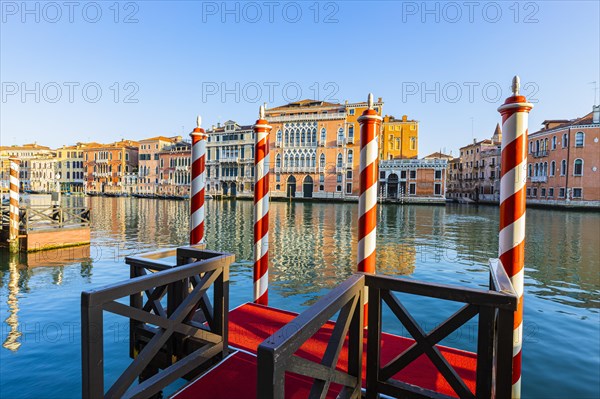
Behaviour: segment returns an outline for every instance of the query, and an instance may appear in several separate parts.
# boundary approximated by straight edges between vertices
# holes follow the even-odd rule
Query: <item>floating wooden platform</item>
[[[228,358],[210,371],[188,385],[172,397],[179,399],[204,397],[217,398],[257,398],[257,349],[258,345],[284,326],[293,330],[296,313],[251,303],[247,303],[229,312],[229,339],[230,347],[235,350]],[[422,355],[392,378],[453,397],[458,396],[426,355]],[[437,346],[444,357],[462,378],[471,391],[475,393],[477,354],[442,346]],[[319,362],[333,331],[335,323],[328,322],[295,353],[305,359]],[[392,334],[382,333],[381,342],[381,362],[386,363],[413,344],[414,340]],[[307,398],[314,380],[308,377],[286,373],[286,398]],[[338,361],[338,370],[347,371],[347,338]],[[332,384],[327,397],[334,399],[342,387]],[[364,388],[366,373],[366,331],[365,338],[362,375]]]

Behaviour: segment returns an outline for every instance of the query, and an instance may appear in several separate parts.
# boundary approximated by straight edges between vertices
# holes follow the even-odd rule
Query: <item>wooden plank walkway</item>
[[[274,333],[286,325],[291,333],[295,327],[293,321],[297,314],[292,312],[251,303],[247,303],[229,312],[229,343],[231,347],[239,349],[215,368],[190,384],[173,396],[177,399],[183,399],[200,397],[221,398],[256,398],[257,390],[257,364],[256,355],[258,345]],[[393,377],[394,379],[435,391],[453,397],[458,397],[426,355],[421,356]],[[476,354],[438,345],[439,350],[462,378],[471,391],[475,393],[476,367],[477,358]],[[305,359],[319,362],[324,352],[335,324],[329,321],[295,353]],[[392,334],[382,333],[381,362],[385,364],[413,344],[414,340]],[[309,378],[288,373],[286,377],[286,398],[307,398],[313,380]],[[347,362],[347,339],[340,355],[337,368],[346,372]],[[335,398],[341,388],[333,383],[327,397]],[[363,357],[363,388],[365,379],[366,353]],[[367,347],[365,331],[365,353]]]

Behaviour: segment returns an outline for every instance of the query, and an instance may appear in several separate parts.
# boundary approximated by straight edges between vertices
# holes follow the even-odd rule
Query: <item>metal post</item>
[[[376,243],[378,165],[379,154],[378,147],[378,135],[382,119],[373,108],[373,96],[370,92],[368,96],[368,107],[358,119],[360,126],[360,181],[359,204],[358,235],[358,250],[357,271],[371,273],[376,273]],[[368,321],[368,292],[365,286],[365,321]]]
[[[191,219],[190,244],[195,245],[205,241],[205,197],[206,175],[205,167],[206,163],[206,140],[208,136],[201,127],[201,119],[198,115],[197,122],[197,126],[190,135],[192,140],[191,193]]]
[[[10,178],[9,189],[10,193],[9,212],[9,251],[13,253],[19,251],[19,227],[20,223],[19,206],[19,193],[20,181],[19,176],[20,164],[20,160],[16,158],[9,158],[10,168]]]
[[[269,134],[272,128],[265,118],[265,107],[261,105],[260,110],[259,118],[253,128],[255,136],[255,171],[254,202],[254,248],[253,252],[254,268],[253,281],[254,279],[254,302],[263,305],[268,305],[268,239],[269,217],[269,171],[270,167],[269,148]]]
[[[513,341],[512,392],[512,398],[520,398],[521,394],[522,321],[523,309],[525,225],[526,209],[526,191],[528,115],[533,105],[527,102],[525,96],[519,95],[519,76],[514,76],[512,88],[513,93],[498,110],[502,116],[501,176],[500,207],[499,259],[511,281],[518,298],[518,306],[514,318]]]

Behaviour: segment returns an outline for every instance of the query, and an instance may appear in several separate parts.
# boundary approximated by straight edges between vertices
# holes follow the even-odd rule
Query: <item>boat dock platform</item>
[[[90,213],[89,208],[81,206],[35,205],[19,206],[18,225],[18,234],[15,238],[16,242],[15,247],[21,252],[32,252],[90,244]],[[2,220],[0,226],[0,242],[5,243],[10,239],[10,215],[8,207],[1,210]]]
[[[229,266],[234,260],[234,255],[207,250],[202,246],[189,246],[126,258],[132,279],[82,293],[82,356],[83,398],[120,397],[143,398],[157,397],[165,387],[181,377],[190,381],[172,397],[179,399],[200,397],[221,398],[377,398],[380,394],[400,398],[511,398],[513,364],[512,333],[517,297],[503,268],[494,260],[490,260],[490,288],[484,290],[421,282],[411,279],[356,273],[300,314],[267,306],[247,303],[229,311]],[[103,312],[116,313],[130,320],[129,356],[134,359],[111,387],[104,386],[103,328]],[[463,303],[461,308],[430,332],[424,331],[394,293],[402,293]],[[441,341],[474,317],[478,318],[476,353],[438,345]],[[382,309],[385,304],[412,337],[403,337],[382,331]],[[365,293],[368,289],[368,312],[365,311]]]

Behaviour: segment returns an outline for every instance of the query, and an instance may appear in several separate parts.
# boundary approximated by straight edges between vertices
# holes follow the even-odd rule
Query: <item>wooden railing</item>
[[[258,397],[284,399],[284,372],[289,371],[315,378],[310,398],[321,398],[331,382],[339,383],[345,387],[341,397],[357,397],[360,393],[360,370],[362,351],[362,329],[363,307],[355,304],[362,302],[363,285],[367,287],[369,294],[369,306],[367,347],[366,398],[377,398],[382,394],[398,398],[450,398],[439,393],[392,379],[395,375],[423,354],[427,356],[460,398],[488,398],[509,399],[511,395],[512,355],[512,333],[514,312],[517,308],[517,297],[504,270],[496,260],[490,260],[490,290],[486,291],[377,275],[355,274],[260,345],[258,351]],[[435,345],[478,314],[479,316],[477,344],[476,392],[472,392]],[[420,326],[393,292],[398,292],[465,303],[463,307],[435,329],[428,333]],[[382,323],[381,311],[384,302],[416,342],[383,366],[380,362]],[[293,356],[294,352],[316,332],[338,310],[340,315],[321,364],[316,364]],[[345,337],[350,322],[350,348],[348,374],[335,369],[339,352],[329,348],[339,348]],[[348,321],[348,312],[352,313],[352,322]]]
[[[20,223],[21,229],[26,231],[43,229],[82,226],[89,226],[90,222],[90,213],[88,208],[82,207],[66,207],[44,206],[29,206],[20,209]]]
[[[310,377],[314,379],[309,398],[324,398],[332,382],[342,385],[343,389],[339,397],[344,398],[360,398],[362,379],[363,331],[363,315],[364,275],[355,274],[329,293],[283,328],[259,345],[258,350],[258,398],[264,399],[285,398],[285,372],[291,372]],[[332,317],[339,312],[332,334],[320,363],[313,362],[294,355],[297,350],[309,339]],[[343,372],[335,368],[347,334],[349,335],[348,354],[348,372]]]
[[[147,256],[127,258],[127,263],[131,264],[132,279],[102,288],[82,293],[81,313],[82,327],[82,393],[84,398],[119,397],[147,398],[158,393],[169,384],[179,378],[192,378],[222,359],[228,352],[227,319],[229,291],[229,265],[235,260],[233,255],[203,250],[192,247],[184,247],[173,251],[177,260],[176,265]],[[130,355],[135,359],[105,393],[104,379],[103,332],[103,312],[108,312],[123,316],[130,320]],[[213,286],[213,302],[208,301],[207,290]],[[130,297],[130,306],[125,305],[121,300]],[[134,385],[135,379],[140,378],[140,384]],[[163,297],[167,295],[165,309]]]

